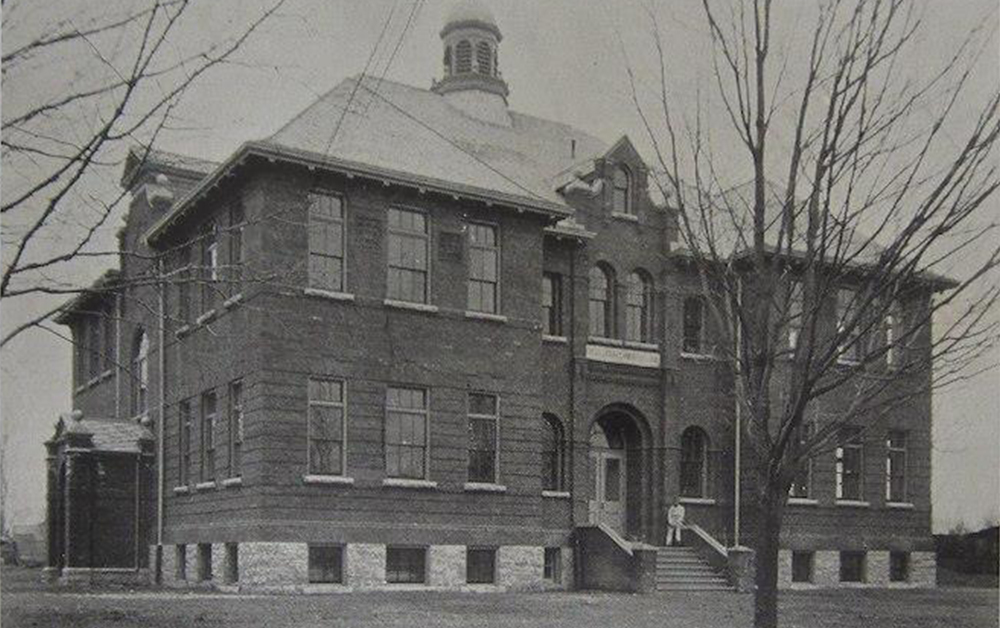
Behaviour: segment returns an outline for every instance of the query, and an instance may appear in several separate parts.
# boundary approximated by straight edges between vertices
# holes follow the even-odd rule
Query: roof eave
[[[572,215],[572,209],[543,199],[536,199],[407,173],[306,151],[301,151],[263,142],[247,142],[179,200],[172,210],[153,225],[145,235],[146,244],[152,246],[168,232],[170,227],[221,180],[248,157],[255,156],[274,161],[281,161],[303,165],[310,168],[318,167],[343,173],[350,177],[357,176],[373,178],[389,183],[480,201],[488,204],[507,205],[520,211],[530,211],[551,218],[561,219]]]

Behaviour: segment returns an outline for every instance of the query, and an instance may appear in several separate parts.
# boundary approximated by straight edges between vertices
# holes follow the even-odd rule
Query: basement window
[[[186,546],[182,544],[175,545],[175,578],[178,580],[187,580],[187,568],[186,559],[187,555],[186,550]]]
[[[792,551],[792,583],[809,583],[813,582],[814,551]]]
[[[496,555],[496,548],[468,548],[466,558],[466,568],[467,583],[472,584],[491,584],[495,582]]]
[[[343,573],[343,546],[337,545],[308,545],[308,577],[310,583],[326,583],[343,584],[344,580]]]
[[[198,581],[210,581],[213,579],[212,566],[212,544],[198,544]]]
[[[909,552],[894,551],[890,553],[889,578],[891,582],[905,582],[909,581],[909,573],[910,569]]]
[[[426,548],[418,547],[390,547],[386,548],[386,582],[391,583],[424,583],[426,579]]]
[[[226,570],[225,579],[227,583],[237,583],[239,580],[238,553],[238,543],[225,543],[226,559],[225,566]]]
[[[840,581],[858,583],[865,582],[866,560],[866,553],[863,551],[842,551],[840,554]]]
[[[544,551],[543,578],[554,583],[561,583],[562,567],[562,563],[561,548],[557,547],[545,547]]]

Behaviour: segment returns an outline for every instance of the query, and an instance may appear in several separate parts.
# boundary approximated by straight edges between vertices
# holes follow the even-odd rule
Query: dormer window
[[[472,70],[472,46],[468,40],[462,40],[455,46],[455,73],[458,74],[470,73]]]
[[[483,75],[492,76],[493,72],[492,55],[490,44],[484,41],[480,41],[476,46],[476,51],[477,69],[478,73]]]
[[[631,200],[630,186],[631,180],[630,174],[624,166],[619,166],[615,168],[612,179],[612,210],[614,213],[634,215],[634,209]]]

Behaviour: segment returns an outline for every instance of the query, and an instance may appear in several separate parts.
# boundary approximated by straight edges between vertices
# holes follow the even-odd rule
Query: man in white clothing
[[[667,546],[681,543],[681,531],[684,525],[685,509],[680,503],[679,499],[675,499],[673,503],[667,511],[668,533],[666,542]]]

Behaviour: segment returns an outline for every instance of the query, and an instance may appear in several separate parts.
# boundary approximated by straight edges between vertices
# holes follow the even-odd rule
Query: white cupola
[[[511,121],[507,109],[508,88],[501,75],[498,64],[498,48],[502,35],[493,16],[487,7],[477,0],[464,0],[455,5],[449,13],[440,35],[444,48],[442,80],[433,83],[432,90],[469,115],[486,122],[510,127]]]

